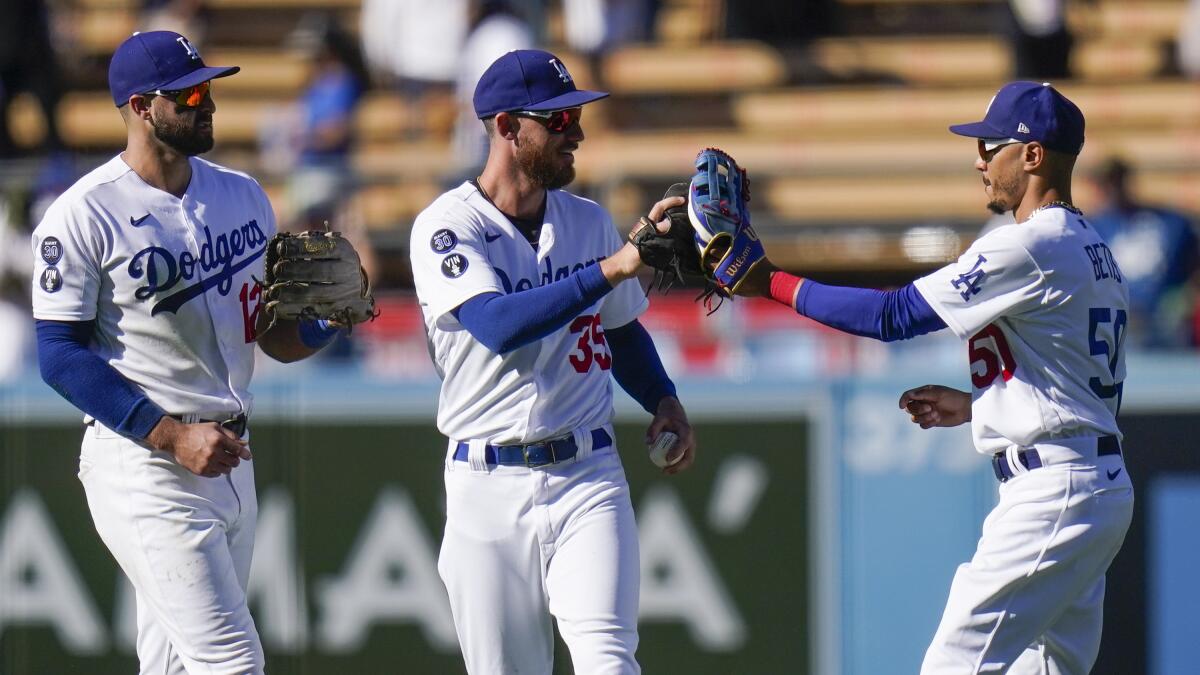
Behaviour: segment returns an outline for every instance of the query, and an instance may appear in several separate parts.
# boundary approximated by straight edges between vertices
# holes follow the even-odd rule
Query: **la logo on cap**
[[[175,39],[177,40],[186,51],[191,60],[199,60],[200,56],[195,48],[189,42],[186,37],[180,36]]]
[[[555,58],[553,58],[548,61],[556,70],[560,79],[565,83],[570,83],[572,79],[565,66]]]

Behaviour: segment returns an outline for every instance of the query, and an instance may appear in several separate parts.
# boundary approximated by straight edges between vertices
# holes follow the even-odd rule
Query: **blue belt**
[[[1005,451],[999,451],[992,456],[992,467],[997,478],[1001,483],[1006,482],[1015,475],[1008,463]],[[1121,450],[1119,441],[1115,435],[1108,435],[1097,438],[1097,456],[1121,455]],[[1018,450],[1017,455],[1018,460],[1028,471],[1044,466],[1041,457],[1035,448]]]
[[[578,447],[572,435],[560,438],[529,444],[507,445],[495,446],[490,444],[485,446],[484,458],[487,464],[494,465],[540,467],[571,459],[578,453]],[[605,448],[612,444],[612,440],[605,428],[591,430],[592,445],[593,449]],[[459,441],[453,458],[458,461],[468,461],[469,451],[469,443]]]

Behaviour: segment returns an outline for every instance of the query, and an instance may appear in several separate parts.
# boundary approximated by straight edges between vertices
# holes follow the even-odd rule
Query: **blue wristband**
[[[310,349],[320,349],[329,344],[340,331],[338,327],[333,327],[329,321],[322,319],[314,321],[302,320],[298,322],[298,331],[301,342]]]

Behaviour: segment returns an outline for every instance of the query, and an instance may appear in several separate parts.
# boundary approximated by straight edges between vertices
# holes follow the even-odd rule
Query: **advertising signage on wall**
[[[441,439],[429,425],[373,425],[294,427],[264,423],[251,431],[260,508],[250,592],[256,621],[268,652],[268,672],[462,673],[449,607],[436,567],[443,517]],[[731,673],[750,663],[761,672],[804,673],[807,668],[807,498],[803,484],[783,478],[804,475],[808,432],[802,420],[778,420],[757,425],[753,441],[738,432],[739,422],[702,421],[703,442],[714,451],[690,472],[665,480],[644,456],[643,424],[618,425],[618,441],[631,483],[639,522],[642,568],[640,660],[647,672]],[[93,530],[75,473],[79,426],[42,426],[4,429],[4,478],[0,485],[0,672],[15,674],[86,672],[98,675],[132,671],[135,612],[132,592]],[[570,673],[568,656],[562,652],[559,673]]]

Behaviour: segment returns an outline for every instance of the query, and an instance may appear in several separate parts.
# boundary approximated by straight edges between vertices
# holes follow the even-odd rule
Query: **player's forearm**
[[[612,374],[617,383],[648,412],[655,414],[662,399],[676,396],[676,388],[667,374],[650,335],[640,323],[636,320],[622,327],[605,330],[606,339],[613,357]]]
[[[800,314],[844,332],[887,342],[910,338],[945,328],[946,324],[934,311],[912,284],[892,291],[847,287],[831,286],[800,278],[777,270],[771,275],[770,298],[791,307]]]
[[[534,289],[506,295],[491,293],[473,297],[454,310],[454,315],[473,337],[495,353],[503,354],[540,340],[563,327],[610,292],[613,288],[599,271],[595,264],[569,277]]]
[[[279,319],[267,330],[265,318],[259,318],[260,332],[257,338],[257,343],[262,351],[275,360],[286,363],[294,362],[310,357],[332,342],[338,331],[325,323]]]
[[[39,368],[44,381],[73,405],[114,431],[130,438],[144,439],[164,415],[164,411],[110,365],[87,348],[95,322],[74,322],[37,320],[36,325],[37,331]]]
[[[612,255],[600,261],[599,265],[601,273],[612,287],[628,279],[635,277],[642,266],[641,258],[636,248],[631,243],[626,243],[622,248]]]

